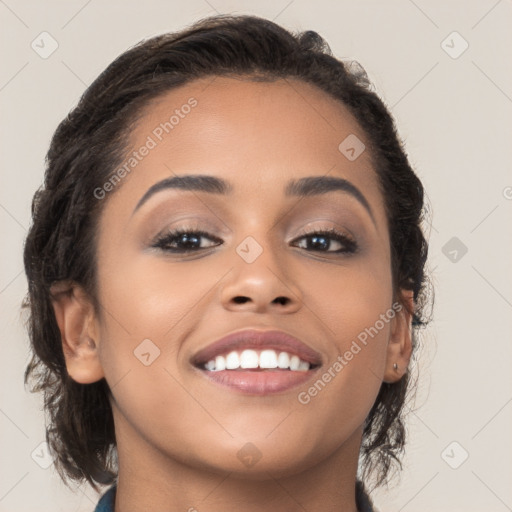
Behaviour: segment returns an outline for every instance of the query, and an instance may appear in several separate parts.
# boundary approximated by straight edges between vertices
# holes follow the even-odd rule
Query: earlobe
[[[402,299],[400,303],[400,308],[395,308],[396,314],[392,321],[391,336],[388,345],[385,371],[383,381],[387,383],[393,383],[399,381],[407,371],[412,353],[412,318],[414,310],[414,306],[413,292],[409,290],[401,290]]]
[[[86,384],[96,382],[105,376],[99,360],[98,347],[98,338],[94,310],[91,300],[83,288],[75,282],[62,281],[52,285],[50,292],[56,320],[60,331],[62,347],[68,373],[72,379],[79,383]]]

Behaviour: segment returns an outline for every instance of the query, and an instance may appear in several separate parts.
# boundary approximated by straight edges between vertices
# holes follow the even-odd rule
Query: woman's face
[[[131,148],[118,183],[108,183],[96,194],[104,203],[97,244],[100,315],[96,321],[98,360],[112,393],[112,404],[119,447],[130,444],[134,452],[152,453],[196,467],[235,472],[252,478],[298,472],[347,447],[358,452],[362,424],[374,402],[383,379],[393,380],[391,356],[400,315],[393,306],[389,235],[383,199],[371,161],[366,136],[346,108],[311,85],[292,80],[261,83],[212,76],[171,91],[150,106],[132,133]],[[198,353],[220,338],[245,329],[285,331],[316,352],[317,366],[310,370],[270,369],[209,370],[195,365]],[[214,183],[213,190],[188,189],[192,181],[170,184],[168,179],[193,175],[208,176],[225,184]],[[276,355],[287,351],[276,341],[269,341]],[[273,352],[264,359],[272,366]],[[250,345],[240,344],[239,355]],[[186,234],[166,236],[175,230]]]

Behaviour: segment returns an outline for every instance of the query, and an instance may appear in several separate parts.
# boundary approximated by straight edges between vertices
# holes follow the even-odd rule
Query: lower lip
[[[273,370],[255,371],[226,370],[220,371],[211,371],[201,370],[209,380],[221,385],[247,394],[258,395],[264,395],[288,391],[312,378],[317,369],[305,371]]]

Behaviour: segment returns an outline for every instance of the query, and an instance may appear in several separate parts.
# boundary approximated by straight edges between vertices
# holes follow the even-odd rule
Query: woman
[[[415,330],[420,325],[427,246],[422,230],[423,188],[409,164],[388,111],[373,91],[362,68],[336,60],[321,37],[312,31],[294,35],[270,21],[250,16],[216,16],[201,21],[181,32],[145,40],[116,59],[85,92],[78,105],[58,127],[48,153],[45,183],[33,199],[33,222],[25,244],[25,267],[29,282],[30,334],[34,354],[24,377],[35,381],[34,390],[43,391],[48,414],[47,439],[62,478],[109,486],[96,511],[191,510],[374,510],[365,487],[383,485],[404,447],[403,409],[409,382],[408,364],[416,345]]]

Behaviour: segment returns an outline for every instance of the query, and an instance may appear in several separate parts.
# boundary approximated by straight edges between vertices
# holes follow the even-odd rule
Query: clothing
[[[114,512],[115,495],[116,491],[116,486],[115,484],[107,490],[102,496],[99,501],[94,511],[95,512]]]
[[[364,488],[364,485],[358,481],[356,483],[356,505],[359,512],[379,512],[374,507]],[[116,489],[116,485],[111,486],[100,499],[94,512],[114,512],[114,506]]]

